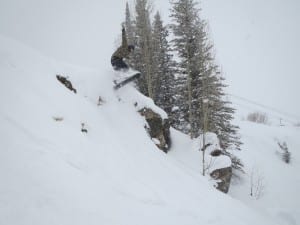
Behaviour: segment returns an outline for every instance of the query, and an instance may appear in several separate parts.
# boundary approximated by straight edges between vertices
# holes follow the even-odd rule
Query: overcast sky
[[[300,5],[298,0],[213,0],[203,0],[200,5],[202,9],[202,18],[207,19],[210,27],[210,33],[215,45],[216,57],[224,72],[231,93],[278,109],[294,115],[300,120],[300,106],[299,102],[300,92],[299,86],[300,80],[299,58],[300,46],[300,24]],[[39,50],[49,56],[65,62],[91,67],[110,69],[110,57],[115,46],[115,41],[120,31],[120,24],[124,18],[125,0],[119,0],[37,0],[0,0],[0,34],[16,39]],[[154,0],[154,5],[161,13],[165,21],[169,20],[168,16],[170,7],[167,0]]]

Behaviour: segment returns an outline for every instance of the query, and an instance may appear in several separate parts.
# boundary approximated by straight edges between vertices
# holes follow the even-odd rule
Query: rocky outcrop
[[[61,82],[64,86],[75,93],[77,93],[76,89],[74,87],[73,89],[72,83],[67,79],[69,78],[60,75],[56,75],[57,80]]]
[[[230,185],[230,183],[232,175],[232,168],[230,167],[225,167],[227,168],[222,168],[214,170],[210,175],[212,178],[216,180],[217,184],[216,188],[221,191],[225,193],[228,193]]]
[[[170,124],[168,119],[163,119],[159,114],[148,108],[144,108],[138,111],[143,116],[144,116],[146,120],[148,125],[147,130],[152,139],[155,143],[159,149],[163,150],[166,154],[167,153],[170,147],[171,142],[170,137]]]

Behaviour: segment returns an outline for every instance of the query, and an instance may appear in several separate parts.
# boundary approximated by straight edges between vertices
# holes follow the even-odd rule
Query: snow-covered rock
[[[140,114],[145,117],[148,126],[147,127],[148,132],[151,138],[156,140],[156,143],[157,147],[167,153],[170,148],[171,144],[170,131],[170,124],[168,119],[164,118],[161,117],[160,114],[154,112],[152,109],[148,108],[144,108],[140,110],[139,109]]]
[[[221,191],[225,193],[228,193],[230,186],[230,184],[232,176],[232,168],[230,167],[223,167],[225,168],[221,168],[213,170],[210,174],[211,177],[215,179],[217,183],[216,188]]]
[[[203,160],[205,164],[203,168],[206,170],[205,173],[210,175],[216,182],[215,187],[222,192],[227,193],[229,189],[232,175],[232,170],[231,166],[232,164],[231,160],[228,156],[223,154],[220,145],[219,140],[216,134],[209,132],[204,135],[206,136],[201,135],[193,141],[193,148],[197,151],[202,152],[202,158],[204,156],[204,160]],[[217,151],[220,154],[216,154]],[[204,154],[203,153],[204,150]]]

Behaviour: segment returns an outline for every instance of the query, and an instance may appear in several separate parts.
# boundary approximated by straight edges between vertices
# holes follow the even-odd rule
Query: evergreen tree
[[[205,31],[205,23],[199,19],[199,10],[196,3],[192,0],[178,0],[173,2],[172,1],[173,7],[171,16],[173,19],[174,24],[172,26],[173,33],[175,37],[173,40],[174,46],[180,59],[178,63],[179,67],[179,72],[183,75],[179,77],[186,81],[186,87],[181,90],[183,95],[182,98],[186,98],[187,104],[183,109],[188,111],[181,112],[179,115],[183,123],[178,126],[184,126],[184,131],[189,130],[189,134],[193,138],[197,137],[202,127],[199,121],[202,102],[205,98],[203,90],[203,79],[207,72],[207,63],[211,60],[210,53],[211,46],[207,43],[207,35]],[[178,82],[182,86],[183,82]],[[183,124],[188,124],[188,126],[184,125]]]
[[[236,169],[242,170],[243,165],[241,161],[234,155],[234,150],[240,150],[241,143],[240,138],[238,133],[239,127],[232,124],[233,116],[235,112],[235,109],[231,107],[232,103],[227,100],[226,94],[224,93],[224,89],[227,87],[224,83],[224,79],[221,74],[217,66],[211,64],[211,71],[208,82],[211,86],[207,89],[208,93],[207,98],[208,105],[207,109],[208,113],[207,120],[207,129],[208,131],[216,133],[220,141],[220,145],[223,150],[223,153],[231,158],[233,168]],[[203,119],[202,119],[201,123],[204,123]],[[204,118],[202,114],[201,118]]]
[[[241,169],[242,164],[238,158],[236,158],[231,150],[240,148],[241,143],[239,139],[238,132],[239,128],[231,123],[233,116],[235,110],[231,107],[231,102],[228,101],[224,92],[226,86],[213,56],[212,50],[213,46],[208,37],[206,22],[200,19],[199,14],[199,10],[194,0],[177,0],[172,2],[173,5],[171,17],[173,18],[172,30],[174,35],[172,50],[168,41],[168,29],[164,27],[159,13],[156,13],[152,27],[150,20],[150,6],[146,0],[137,0],[135,8],[136,12],[135,22],[131,18],[128,4],[126,4],[126,13],[125,24],[130,42],[135,43],[136,48],[133,60],[134,68],[142,72],[143,76],[138,85],[141,92],[146,95],[152,98],[156,104],[165,110],[168,114],[173,127],[185,133],[190,134],[192,138],[196,138],[201,134],[208,132],[215,132],[219,138],[221,146],[225,154],[231,157],[234,168]],[[175,49],[177,57],[177,61],[173,62],[171,51]]]
[[[223,84],[224,80],[220,75],[219,67],[215,64],[212,50],[213,46],[208,38],[207,25],[199,16],[199,10],[196,3],[192,0],[177,0],[173,2],[172,14],[173,22],[172,28],[175,37],[173,42],[179,57],[178,65],[179,67],[180,78],[176,83],[176,89],[182,91],[181,95],[175,95],[177,100],[179,100],[176,114],[176,118],[180,119],[176,126],[184,132],[188,131],[192,138],[198,137],[201,133],[212,132],[216,133],[219,137],[221,146],[226,154],[232,158],[233,163],[235,168],[241,168],[242,164],[234,155],[231,150],[240,148],[241,143],[239,139],[238,132],[239,128],[231,123],[233,116],[235,110],[231,106],[231,102],[227,101],[224,91],[225,85]],[[183,104],[185,98],[189,105]]]
[[[174,89],[173,87],[174,93],[173,97],[174,101],[172,111],[171,113],[172,117],[172,121],[171,125],[176,129],[186,134],[190,133],[190,128],[188,120],[188,109],[189,105],[187,103],[187,99],[186,77],[185,75],[180,73],[176,70],[176,72],[174,80]]]
[[[125,17],[125,21],[124,23],[127,35],[128,43],[133,43],[131,44],[135,43],[135,39],[134,36],[135,38],[134,29],[134,22],[133,22],[129,6],[128,1],[126,4]]]
[[[135,68],[140,71],[143,75],[139,81],[138,85],[141,92],[147,96],[153,99],[153,72],[152,55],[153,57],[152,50],[152,31],[150,17],[150,6],[147,0],[137,0],[135,10],[136,8],[136,23],[135,30],[136,46],[135,55],[136,59],[135,64]]]
[[[125,16],[125,20],[124,25],[126,30],[128,42],[130,44],[136,46],[137,40],[136,42],[135,33],[135,22],[132,18],[132,17],[129,6],[128,2],[126,3]],[[135,68],[135,63],[137,60],[136,56],[135,54],[131,54],[131,56],[128,62],[131,68]]]
[[[153,67],[152,71],[153,75],[153,99],[156,104],[160,107],[164,109],[171,118],[172,113],[173,103],[174,71],[174,63],[172,60],[172,56],[170,53],[171,49],[168,40],[167,41],[168,33],[166,27],[164,27],[159,13],[157,12],[155,16],[153,25],[152,46],[153,54],[152,61]]]

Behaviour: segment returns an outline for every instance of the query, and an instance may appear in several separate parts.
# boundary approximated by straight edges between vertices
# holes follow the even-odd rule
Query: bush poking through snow
[[[291,154],[288,150],[288,148],[286,142],[280,143],[279,141],[278,144],[281,150],[280,154],[282,159],[285,163],[289,164],[291,160]]]
[[[54,116],[52,117],[54,121],[59,122],[63,121],[65,119],[62,117]]]
[[[257,112],[253,112],[253,113],[248,114],[247,119],[249,121],[257,123],[266,124],[268,123],[268,117],[266,113]]]
[[[85,124],[83,123],[81,123],[82,129],[81,127],[81,132],[86,133],[88,133],[88,131],[85,127]]]
[[[101,96],[99,96],[97,104],[97,106],[99,106],[105,103],[104,102],[104,101]]]

